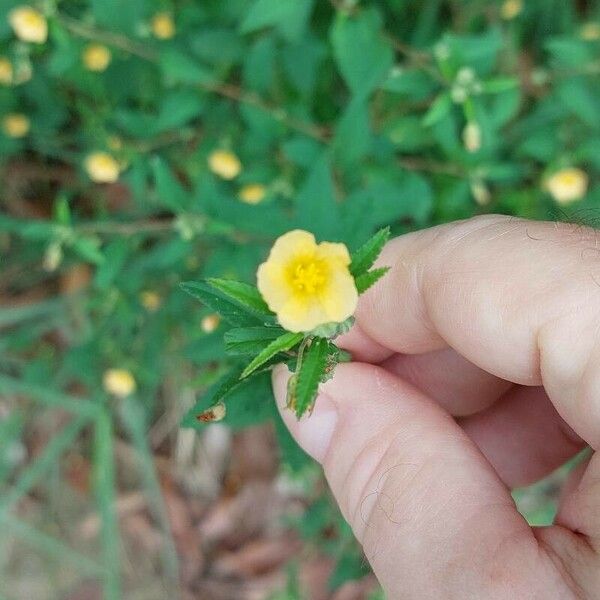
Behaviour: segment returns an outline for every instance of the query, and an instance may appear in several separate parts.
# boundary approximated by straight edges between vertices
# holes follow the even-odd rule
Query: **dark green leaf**
[[[355,278],[360,276],[367,272],[372,266],[390,237],[390,228],[386,227],[381,229],[376,233],[362,246],[352,254],[352,259],[350,267],[350,272]]]
[[[249,327],[232,329],[226,332],[224,336],[225,342],[225,347],[228,354],[236,356],[247,355],[255,355],[262,351],[271,342],[281,336],[285,331],[279,327],[262,327]]]
[[[315,338],[306,350],[305,348],[299,370],[292,378],[288,394],[291,392],[291,397],[288,397],[288,404],[295,412],[298,418],[299,418],[307,411],[312,409],[317,393],[319,383],[324,378],[328,362],[329,343],[327,339],[323,338]]]
[[[229,280],[216,278],[210,278],[206,281],[213,287],[240,304],[252,310],[271,317],[274,313],[268,307],[257,288],[251,285],[233,280]]]
[[[241,374],[241,378],[245,378],[261,366],[281,352],[289,350],[301,342],[304,336],[304,333],[298,333],[286,332],[271,342],[248,364]]]
[[[382,268],[377,268],[362,274],[355,279],[356,286],[359,294],[361,294],[367,290],[382,277],[389,271],[390,267],[380,267]]]
[[[182,289],[222,316],[224,320],[236,327],[256,326],[262,323],[262,319],[255,314],[249,311],[238,303],[233,301],[207,283],[203,282],[186,282],[181,284]]]
[[[339,70],[347,84],[355,95],[366,97],[386,78],[393,62],[393,53],[390,46],[383,36],[381,20],[377,12],[370,9],[364,9],[352,16],[338,12],[331,34],[334,56]]]

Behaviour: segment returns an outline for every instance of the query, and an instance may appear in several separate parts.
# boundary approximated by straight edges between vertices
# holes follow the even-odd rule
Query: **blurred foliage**
[[[593,224],[600,201],[600,8],[595,1],[537,0],[361,0],[44,0],[32,6],[38,13],[15,12],[21,2],[5,0],[0,4],[0,156],[2,175],[0,242],[2,249],[0,391],[23,398],[0,422],[0,520],[44,549],[63,553],[103,579],[106,599],[120,598],[118,530],[114,512],[114,435],[128,435],[145,460],[143,480],[161,521],[166,522],[144,432],[185,390],[200,394],[224,373],[223,326],[178,288],[181,281],[215,276],[253,281],[256,267],[275,237],[295,226],[311,230],[321,239],[345,241],[353,250],[378,228],[389,224],[395,234],[490,211],[535,218],[570,218]],[[95,486],[103,527],[103,554],[98,564],[68,551],[62,542],[15,519],[8,511],[44,474],[79,435],[91,427],[95,437],[89,451],[95,466]],[[236,398],[227,420],[234,429],[273,419],[286,463],[302,474],[308,459],[292,444],[268,398],[268,377],[257,377],[253,388]],[[59,409],[74,415],[34,461],[24,464],[17,454],[27,425]],[[340,532],[335,540],[344,547],[334,584],[362,573],[363,564],[333,513],[325,519]],[[166,552],[165,569],[175,572],[174,552]],[[331,510],[316,504],[318,515]]]

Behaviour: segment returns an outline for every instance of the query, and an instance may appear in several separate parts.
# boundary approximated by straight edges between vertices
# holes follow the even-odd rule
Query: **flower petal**
[[[326,322],[342,322],[353,314],[356,309],[358,298],[358,294],[354,280],[346,268],[342,269],[338,268],[332,270],[328,286],[321,293],[319,299],[322,306],[327,316]]]
[[[316,297],[312,297],[304,298],[295,296],[291,298],[278,312],[278,321],[284,329],[294,332],[306,332],[311,330],[320,325],[329,321],[328,316],[323,306]]]
[[[257,286],[260,293],[267,304],[272,311],[277,312],[285,305],[292,296],[292,292],[286,280],[284,267],[281,263],[269,260],[259,266],[257,273]]]
[[[321,242],[317,248],[317,254],[320,258],[328,261],[331,260],[339,264],[346,266],[350,264],[351,258],[348,250],[345,244],[341,243]]]
[[[317,248],[314,235],[306,231],[300,230],[292,230],[279,237],[274,244],[270,252],[267,262],[289,263],[292,260],[300,256],[313,255]]]

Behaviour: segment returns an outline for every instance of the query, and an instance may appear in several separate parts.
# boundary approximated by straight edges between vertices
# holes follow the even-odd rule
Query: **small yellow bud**
[[[481,206],[485,206],[489,204],[492,198],[491,194],[489,189],[483,181],[475,181],[471,183],[471,192],[474,199],[477,204]]]
[[[545,185],[546,189],[558,204],[569,204],[578,200],[585,196],[588,186],[588,175],[580,169],[572,167],[563,169],[555,173],[546,180]]]
[[[206,316],[202,319],[201,324],[201,328],[204,333],[212,333],[217,329],[220,324],[220,320],[221,320],[219,315],[215,313]]]
[[[108,369],[103,376],[103,386],[106,392],[120,398],[124,398],[132,394],[136,389],[136,382],[132,374],[128,370],[122,369]]]
[[[580,36],[583,40],[590,41],[595,41],[600,40],[600,23],[596,22],[589,22],[584,24],[581,28],[580,32]]]
[[[16,36],[23,41],[42,44],[47,40],[48,28],[46,18],[40,12],[29,6],[23,5],[15,8],[9,14],[9,22]]]
[[[4,57],[0,57],[0,84],[9,85],[13,83],[13,68],[12,64],[8,59]]]
[[[2,122],[2,129],[7,136],[13,138],[21,138],[27,135],[30,129],[30,120],[24,115],[20,113],[12,113],[5,116]]]
[[[176,31],[172,16],[166,12],[162,12],[154,15],[151,24],[152,31],[155,37],[159,39],[164,40],[174,37]]]
[[[481,149],[482,138],[482,134],[481,129],[476,122],[470,121],[465,127],[463,131],[463,141],[464,145],[468,152],[472,153],[476,152]]]
[[[84,163],[85,169],[92,181],[100,183],[112,183],[118,180],[120,170],[120,166],[116,159],[109,154],[104,152],[95,152],[87,156]]]
[[[149,312],[154,312],[159,309],[161,304],[161,300],[160,296],[157,292],[150,290],[145,290],[140,293],[140,301],[143,307]]]
[[[248,184],[242,187],[239,192],[239,196],[240,200],[248,204],[257,204],[261,202],[264,198],[266,194],[266,189],[264,185],[255,183],[256,184]]]
[[[82,55],[82,59],[85,67],[90,71],[101,72],[107,68],[111,61],[111,51],[104,45],[94,43],[96,44],[91,44],[86,47]]]
[[[522,12],[523,6],[522,0],[507,0],[502,4],[501,11],[501,17],[505,20],[511,20],[518,16]]]
[[[208,156],[208,162],[210,170],[221,178],[228,180],[234,179],[241,172],[242,166],[240,161],[236,155],[229,151],[221,150],[215,150]]]
[[[60,265],[62,261],[63,255],[62,247],[60,243],[56,242],[52,242],[48,246],[44,255],[43,267],[45,271],[50,272],[54,272]]]

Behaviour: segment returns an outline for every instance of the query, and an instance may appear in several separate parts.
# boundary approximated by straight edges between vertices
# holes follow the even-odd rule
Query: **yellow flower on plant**
[[[231,180],[238,176],[241,171],[242,167],[240,160],[234,153],[224,150],[215,150],[209,155],[208,160],[209,167],[211,171],[223,179]]]
[[[157,292],[150,290],[145,290],[140,293],[140,301],[143,307],[149,312],[154,312],[159,309],[161,304],[161,300],[160,296]]]
[[[124,398],[132,394],[136,389],[136,382],[131,372],[125,369],[107,369],[103,376],[103,386],[106,392],[120,398]]]
[[[90,71],[101,72],[107,68],[111,61],[111,51],[105,46],[94,42],[86,47],[82,55],[82,59],[85,67]]]
[[[590,41],[595,41],[600,40],[600,23],[596,22],[588,22],[582,26],[580,31],[580,35],[583,40]]]
[[[545,187],[557,203],[562,204],[569,204],[582,198],[586,194],[589,180],[588,176],[583,170],[573,167],[569,167],[561,170],[555,173],[546,180]]]
[[[10,113],[3,118],[2,123],[2,129],[7,136],[13,138],[21,138],[27,135],[30,129],[30,121],[27,116],[20,113]]]
[[[293,332],[306,332],[326,323],[343,322],[354,313],[358,299],[358,294],[354,280],[349,270],[351,259],[345,244],[325,242],[317,244],[312,233],[300,230],[294,230],[283,235],[277,239],[271,250],[267,261],[260,265],[257,274],[258,289],[271,310],[276,313],[279,323],[286,329]]]
[[[43,14],[31,7],[26,5],[15,7],[9,14],[9,22],[16,36],[23,41],[42,44],[46,41],[48,33],[48,28],[46,19]]]
[[[155,37],[163,40],[172,38],[175,34],[175,25],[171,15],[166,12],[161,12],[154,15],[151,24],[152,31]]]
[[[257,204],[261,202],[264,198],[266,194],[266,189],[264,185],[256,183],[244,185],[239,192],[239,196],[240,200],[248,204]]]
[[[501,17],[506,20],[511,20],[518,16],[522,12],[523,6],[522,0],[505,0],[501,7]]]
[[[118,180],[120,172],[120,165],[114,157],[105,152],[94,152],[87,156],[84,165],[89,176],[92,181],[100,183],[112,183]]]
[[[221,319],[219,315],[215,313],[204,316],[201,322],[201,328],[204,333],[212,333],[217,329],[220,324]]]
[[[13,67],[11,61],[4,57],[0,57],[0,84],[7,85],[12,84],[13,80]]]

